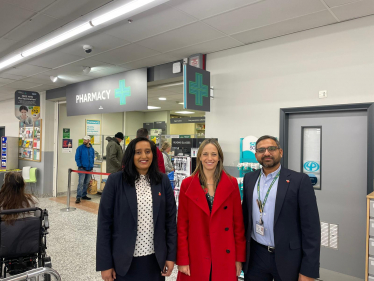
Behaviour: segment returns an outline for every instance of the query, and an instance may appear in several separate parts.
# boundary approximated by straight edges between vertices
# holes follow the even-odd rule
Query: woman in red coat
[[[178,220],[177,224],[178,234],[177,261],[179,272],[177,281],[236,281],[242,270],[242,262],[245,262],[246,240],[245,241],[240,193],[236,179],[228,175],[223,168],[223,152],[217,141],[213,139],[207,139],[200,146],[197,156],[197,167],[193,174],[182,182],[179,198]]]

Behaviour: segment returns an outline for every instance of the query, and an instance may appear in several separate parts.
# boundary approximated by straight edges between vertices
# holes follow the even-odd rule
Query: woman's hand
[[[101,271],[101,275],[103,280],[106,281],[114,281],[116,278],[116,273],[114,269],[115,268],[111,268],[111,269],[103,271]]]
[[[178,268],[179,271],[189,276],[190,276],[190,269],[189,265],[179,265]]]
[[[237,262],[239,261],[235,262],[236,268],[236,276],[239,277],[241,273],[242,269],[242,262]]]
[[[161,273],[163,277],[164,276],[170,276],[173,270],[174,266],[174,262],[172,261],[167,261],[166,260],[165,265]]]

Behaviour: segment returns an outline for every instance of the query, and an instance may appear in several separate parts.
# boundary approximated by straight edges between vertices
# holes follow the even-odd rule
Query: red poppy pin
[[[161,192],[160,191],[158,195],[161,196]]]
[[[291,181],[287,180],[285,181],[288,183]]]

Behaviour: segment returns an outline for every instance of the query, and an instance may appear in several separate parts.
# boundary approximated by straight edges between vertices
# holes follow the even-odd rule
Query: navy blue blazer
[[[282,167],[279,178],[276,200],[274,220],[275,259],[278,272],[282,280],[293,281],[297,281],[299,273],[312,278],[319,278],[319,268],[321,233],[319,215],[317,206],[316,197],[309,177],[305,174],[296,172]],[[247,241],[247,251],[246,262],[243,267],[243,271],[247,274],[250,257],[250,247],[252,228],[252,207],[253,193],[255,185],[260,173],[260,169],[256,171],[245,175],[243,183],[243,203],[242,207]]]
[[[96,271],[102,271],[114,268],[118,275],[125,276],[129,269],[133,258],[137,234],[137,202],[136,189],[128,184],[123,178],[122,172],[117,172],[109,176],[102,195],[99,208],[97,233],[96,256]],[[167,175],[163,174],[162,182],[157,185],[152,185],[153,212],[154,230],[154,243],[156,259],[160,267],[160,273],[163,268],[166,260],[172,261],[176,261],[177,238],[176,215],[176,204],[172,188]]]

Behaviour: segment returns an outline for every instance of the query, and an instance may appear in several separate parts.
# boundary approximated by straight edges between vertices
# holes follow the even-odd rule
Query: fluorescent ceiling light
[[[186,111],[178,111],[174,113],[183,114],[193,114],[196,112]]]
[[[177,104],[184,105],[184,102],[181,102]]]
[[[24,58],[20,55],[22,54],[18,54],[18,55],[12,57],[7,60],[4,61],[0,63],[0,69],[4,68],[5,67],[22,59]]]
[[[54,76],[50,76],[50,78],[52,82],[56,82],[58,79],[58,77]]]
[[[160,109],[162,107],[149,106],[148,105],[148,109]]]
[[[117,8],[91,20],[91,24],[94,26],[97,26],[101,24],[116,18],[132,11],[145,5],[154,1],[156,0],[136,0],[121,6]]]
[[[61,42],[79,34],[93,27],[92,26],[89,22],[87,22],[83,24],[67,31],[55,37],[27,50],[23,52],[22,51],[22,56],[25,57],[29,56],[48,48]]]
[[[161,100],[165,101],[167,99],[164,97],[159,97],[159,100]]]

